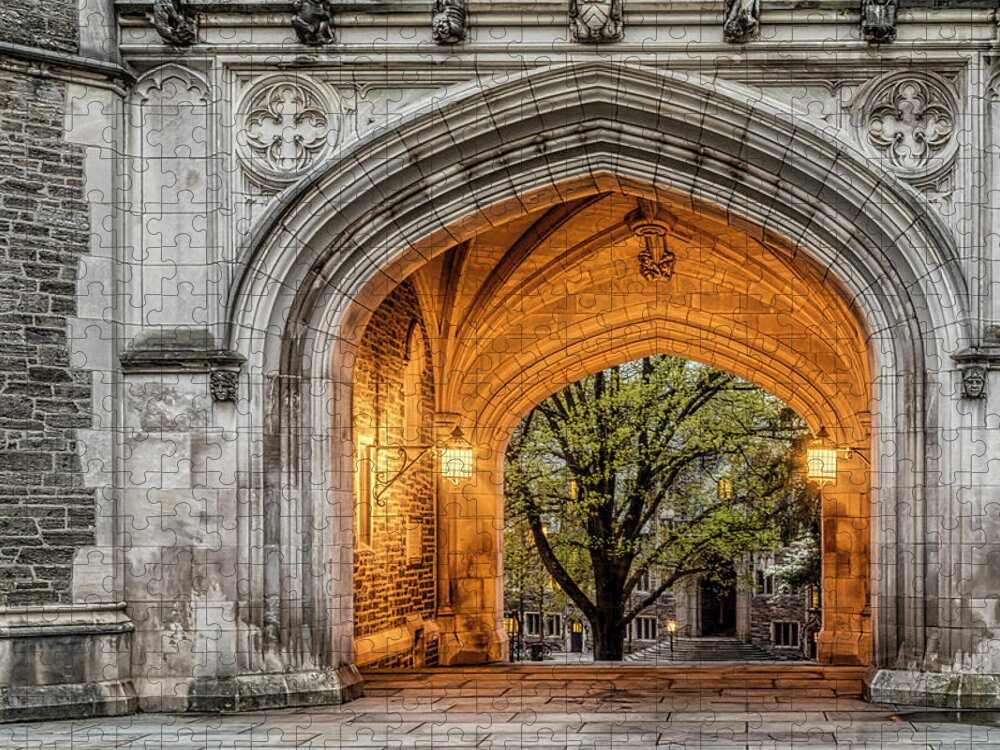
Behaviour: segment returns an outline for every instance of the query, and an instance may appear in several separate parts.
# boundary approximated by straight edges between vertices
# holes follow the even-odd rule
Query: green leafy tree
[[[800,472],[806,432],[803,422],[778,399],[728,373],[677,358],[658,355],[606,370],[566,387],[539,404],[517,427],[507,450],[505,476],[505,498],[510,529],[523,523],[547,573],[591,624],[597,660],[620,660],[630,622],[676,583],[688,576],[716,577],[744,551],[774,548],[796,536],[816,517],[818,495],[806,486]],[[636,602],[631,595],[646,573],[655,573],[659,585]],[[558,533],[547,532],[558,518]],[[728,483],[720,493],[719,478]]]

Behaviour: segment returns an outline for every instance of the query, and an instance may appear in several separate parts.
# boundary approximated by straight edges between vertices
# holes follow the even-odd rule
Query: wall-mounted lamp
[[[382,445],[378,440],[379,431],[376,431],[376,441],[372,446],[376,470],[375,485],[373,495],[375,501],[381,505],[384,494],[427,454],[436,455],[438,459],[438,471],[442,477],[456,485],[462,481],[471,479],[473,474],[473,448],[457,425],[446,439],[427,445]],[[402,465],[394,471],[389,470],[382,454],[387,451],[395,453]]]
[[[836,445],[830,437],[825,427],[821,427],[807,451],[807,475],[809,479],[820,483],[835,482],[837,478],[837,464],[838,458]]]

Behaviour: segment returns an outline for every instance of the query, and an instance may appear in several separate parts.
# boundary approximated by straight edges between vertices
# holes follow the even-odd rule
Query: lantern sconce
[[[460,482],[470,480],[473,475],[473,448],[457,425],[448,438],[428,445],[383,445],[378,442],[378,432],[376,432],[376,442],[372,446],[376,468],[376,477],[373,499],[380,505],[384,504],[382,499],[386,492],[426,455],[430,454],[437,457],[440,476],[457,486]],[[402,465],[394,471],[384,468],[388,463],[379,460],[380,453],[386,451],[394,452]]]
[[[820,484],[834,483],[837,479],[838,463],[838,455],[843,452],[845,459],[856,455],[870,466],[870,460],[856,448],[839,449],[823,425],[816,434],[807,451],[807,478]]]

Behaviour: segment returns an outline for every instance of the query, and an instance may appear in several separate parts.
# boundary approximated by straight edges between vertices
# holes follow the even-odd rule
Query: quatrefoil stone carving
[[[891,76],[878,83],[871,89],[862,109],[860,120],[862,138],[871,152],[879,159],[883,166],[905,178],[917,178],[937,172],[950,165],[956,153],[956,102],[954,94],[946,83],[936,78],[917,75]]]
[[[253,89],[243,102],[241,122],[242,127],[237,139],[243,164],[253,173],[279,181],[293,179],[307,171],[324,156],[339,135],[339,113],[330,93],[322,91],[317,85],[302,78],[271,80]]]

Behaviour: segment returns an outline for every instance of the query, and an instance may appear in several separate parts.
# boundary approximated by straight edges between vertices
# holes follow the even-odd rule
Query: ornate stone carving
[[[657,218],[657,206],[649,201],[640,200],[638,208],[626,217],[626,222],[632,232],[643,241],[643,248],[637,256],[640,275],[648,281],[668,280],[673,274],[675,255],[668,245],[667,238],[670,233],[669,226],[663,221]]]
[[[751,40],[756,37],[759,29],[760,9],[760,0],[725,0],[723,31],[725,40],[730,43],[743,43]]]
[[[895,38],[896,30],[897,0],[862,0],[860,15],[861,19],[861,28],[863,36],[869,41],[876,44],[890,42]]]
[[[594,43],[619,41],[623,35],[623,11],[622,0],[570,0],[569,15],[572,34],[575,41],[579,42]]]
[[[220,402],[228,401],[235,402],[238,398],[239,370],[228,370],[216,369],[210,371],[210,390],[213,401]]]
[[[154,0],[152,16],[155,28],[163,40],[175,46],[187,46],[193,44],[197,38],[197,15],[184,6],[183,0]]]
[[[962,370],[962,397],[966,399],[980,399],[984,397],[986,388],[987,378],[987,368],[982,365],[969,365]]]
[[[934,173],[949,165],[957,147],[954,139],[956,102],[954,95],[945,83],[934,77],[909,74],[888,76],[871,88],[863,103],[859,118],[863,139],[870,150],[885,166],[903,177],[912,178],[924,177]]]
[[[317,46],[333,43],[335,39],[334,6],[329,0],[294,0],[294,14],[292,20],[292,25],[301,43],[310,46]]]
[[[323,154],[339,133],[339,117],[331,112],[333,108],[330,103],[335,96],[302,77],[270,80],[249,93],[241,107],[243,128],[238,140],[244,161],[252,172],[278,180],[291,179],[309,169]]]
[[[441,44],[454,44],[462,42],[466,38],[467,28],[467,0],[435,0],[432,17],[432,35],[435,42]]]

